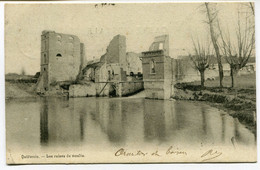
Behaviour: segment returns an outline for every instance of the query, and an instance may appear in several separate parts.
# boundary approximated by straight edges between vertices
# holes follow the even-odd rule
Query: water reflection
[[[84,124],[86,116],[86,115],[83,111],[81,112],[80,113],[80,121],[79,119],[80,127],[80,139],[83,140],[84,140]]]
[[[125,141],[125,128],[124,124],[126,121],[126,116],[124,111],[123,113],[123,101],[119,100],[113,101],[115,100],[106,100],[106,102],[100,102],[98,99],[96,102],[96,108],[95,112],[92,112],[92,116],[96,118],[92,119],[96,121],[100,124],[100,126],[103,132],[107,134],[108,138],[108,140],[112,142],[116,142],[120,143]]]
[[[7,122],[9,127],[15,126],[18,121],[20,121],[21,126],[16,132],[11,128],[7,129],[12,136],[8,136],[8,140],[15,142],[28,140],[29,133],[31,138],[38,138],[42,146],[58,145],[64,147],[69,145],[71,146],[95,144],[96,146],[106,143],[117,146],[124,146],[132,143],[155,144],[186,144],[195,146],[211,144],[234,145],[238,144],[247,145],[255,145],[255,136],[243,126],[239,123],[238,119],[234,119],[223,112],[204,104],[184,101],[170,101],[141,99],[99,98],[80,98],[70,99],[48,98],[44,98],[36,102],[40,105],[32,109],[20,102],[16,102],[7,105]],[[16,112],[14,108],[23,105],[23,107],[32,119],[33,125],[25,123],[21,124],[25,119],[23,114]],[[37,124],[37,112],[38,114],[40,124]],[[39,129],[38,133],[33,129]],[[32,129],[30,130],[24,131],[23,129]],[[23,134],[20,136],[15,134]],[[36,139],[31,141],[37,141]]]
[[[48,106],[47,101],[45,98],[41,104],[40,119],[40,140],[41,144],[47,144],[48,140]]]
[[[151,100],[146,100],[144,103],[144,139],[148,141],[154,139],[158,139],[159,141],[163,141],[165,140],[166,132],[165,113],[166,115],[165,110],[163,106],[162,108],[161,101]]]
[[[80,108],[76,113],[75,110],[75,106],[74,102],[69,100],[63,99],[58,99],[52,98],[46,99],[46,98],[41,101],[40,116],[40,133],[41,139],[40,141],[42,145],[48,144],[52,143],[57,144],[61,142],[64,144],[72,142],[78,142],[84,139],[84,122],[85,112],[84,108]]]

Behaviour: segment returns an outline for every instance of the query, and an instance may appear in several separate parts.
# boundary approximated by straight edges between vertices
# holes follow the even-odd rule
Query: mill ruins
[[[168,99],[174,95],[174,88],[175,84],[179,83],[195,81],[200,79],[199,72],[192,66],[192,62],[188,56],[180,56],[176,58],[172,58],[169,53],[170,49],[169,40],[169,36],[165,35],[157,36],[151,44],[149,50],[141,53],[127,52],[126,43],[126,37],[122,35],[115,35],[108,45],[105,53],[98,60],[85,61],[85,47],[78,37],[74,35],[64,34],[53,31],[43,31],[41,37],[41,57],[40,68],[41,66],[40,76],[37,83],[37,93],[44,95],[66,95],[70,97],[108,96],[117,96],[119,97],[132,95],[140,91],[144,90],[146,98],[155,99]],[[217,70],[209,69],[206,74],[206,78],[217,77]]]

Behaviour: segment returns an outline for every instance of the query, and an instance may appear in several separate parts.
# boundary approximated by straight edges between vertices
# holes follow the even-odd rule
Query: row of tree
[[[239,70],[244,67],[245,67],[250,57],[254,56],[255,43],[255,39],[254,4],[251,2],[245,5],[245,3],[241,4],[245,6],[247,10],[243,10],[240,8],[238,8],[237,15],[237,24],[235,32],[235,38],[232,37],[228,29],[224,30],[224,26],[221,26],[218,16],[217,4],[207,2],[203,5],[204,7],[204,12],[206,16],[207,20],[206,22],[208,26],[211,41],[209,42],[203,43],[199,40],[192,39],[194,49],[194,53],[190,56],[196,69],[200,72],[201,80],[201,86],[204,87],[205,76],[205,71],[209,66],[214,56],[216,57],[218,66],[219,76],[219,86],[223,88],[223,81],[224,73],[223,75],[222,57],[226,60],[230,67],[231,85],[233,88],[235,85],[235,79]]]

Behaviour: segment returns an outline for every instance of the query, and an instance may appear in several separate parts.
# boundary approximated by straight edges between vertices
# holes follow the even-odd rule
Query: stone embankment
[[[202,90],[196,86],[192,86],[182,85],[179,84],[175,86],[174,90],[174,94],[173,98],[177,100],[187,100],[200,101],[209,102],[209,104],[224,110],[228,110],[228,113],[235,118],[239,118],[237,119],[255,134],[256,128],[256,100],[247,96],[254,95],[256,93],[251,91],[253,90],[248,90],[242,89],[239,91],[234,92],[234,91],[235,90],[226,88],[222,89],[218,88],[206,88]]]

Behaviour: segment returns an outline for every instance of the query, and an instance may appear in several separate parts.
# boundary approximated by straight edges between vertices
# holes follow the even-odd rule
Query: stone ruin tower
[[[40,77],[37,84],[37,92],[45,92],[51,90],[51,86],[61,82],[70,82],[75,81],[83,66],[84,62],[84,57],[85,53],[84,48],[84,44],[80,42],[79,38],[74,35],[63,34],[52,31],[43,31],[41,37],[41,56],[40,67],[41,65]]]

